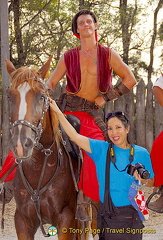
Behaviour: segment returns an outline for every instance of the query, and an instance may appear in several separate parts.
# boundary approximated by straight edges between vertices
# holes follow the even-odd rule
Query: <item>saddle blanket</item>
[[[0,171],[0,179],[8,172],[15,162],[14,153],[10,150],[7,157],[6,158],[2,166],[2,169]],[[12,172],[8,175],[4,181],[5,182],[12,180],[13,180],[16,172],[16,168],[14,168]]]

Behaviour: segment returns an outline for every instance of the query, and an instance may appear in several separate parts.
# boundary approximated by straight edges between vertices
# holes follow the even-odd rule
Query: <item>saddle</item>
[[[78,146],[72,141],[70,139],[61,126],[63,140],[65,141],[66,145],[66,147],[71,156],[75,159],[78,160],[80,156],[80,150]],[[71,114],[67,115],[66,117],[69,122],[75,129],[79,134],[80,128],[80,122],[79,118],[78,118],[75,116]]]

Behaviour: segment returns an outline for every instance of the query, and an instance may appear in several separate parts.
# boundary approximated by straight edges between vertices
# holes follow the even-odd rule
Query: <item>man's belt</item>
[[[66,111],[71,111],[75,112],[76,111],[80,111],[89,112],[91,110],[95,110],[97,111],[101,109],[99,107],[95,105],[95,103],[88,100],[75,95],[71,95],[66,93],[62,93],[58,101],[58,105],[61,106],[61,110],[63,105],[64,105],[63,110]]]
[[[101,107],[96,106],[94,102],[89,101],[85,99],[75,95],[71,95],[66,93],[62,93],[60,96],[59,101],[58,99],[57,103],[63,113],[65,111],[73,112],[80,111],[88,113],[88,114],[94,118],[94,120],[98,126],[103,132],[105,136],[105,139],[108,139],[107,130],[106,125],[102,119],[103,117],[103,112]]]

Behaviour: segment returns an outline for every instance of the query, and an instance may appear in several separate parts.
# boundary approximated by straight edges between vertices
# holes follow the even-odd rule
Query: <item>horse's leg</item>
[[[79,229],[82,230],[83,228],[83,223],[82,223],[78,220],[76,218],[75,223],[75,229]],[[73,240],[82,240],[82,237],[83,233],[78,233],[75,235],[74,236]]]
[[[93,220],[91,221],[89,221],[85,222],[85,231],[86,235],[85,236],[85,240],[90,240],[95,239],[93,238],[97,235],[96,239],[98,237],[97,220],[97,214],[99,202],[93,201],[91,203],[87,205],[87,212],[88,216]]]
[[[96,220],[93,220],[91,226],[93,227],[90,227],[96,231],[94,233],[93,231],[93,236],[96,240],[98,238],[98,234],[100,230],[98,229],[97,228],[97,215],[99,206],[99,202],[95,201],[92,201],[92,219],[94,219]]]
[[[92,229],[92,221],[86,221],[85,224],[85,238],[83,239],[88,240],[93,240]],[[90,203],[88,206],[87,204],[87,213],[90,218],[93,219],[92,207]]]
[[[63,211],[59,214],[58,223],[58,240],[72,240],[74,235],[74,231],[76,231],[75,224],[75,212],[73,213],[68,206],[63,209]]]
[[[15,226],[18,239],[19,240],[34,240],[34,234],[36,233],[37,229],[36,224],[37,226],[37,223],[33,224],[32,225],[32,221],[31,221],[24,216],[16,209],[15,216],[14,215],[15,222]]]

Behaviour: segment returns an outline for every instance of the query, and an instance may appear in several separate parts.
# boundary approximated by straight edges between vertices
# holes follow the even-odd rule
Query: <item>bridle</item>
[[[11,136],[13,136],[13,131],[15,127],[19,125],[23,125],[28,127],[33,130],[36,134],[34,145],[37,146],[38,143],[41,137],[43,130],[43,126],[42,126],[45,113],[48,109],[49,108],[49,104],[50,104],[48,96],[46,95],[44,98],[44,103],[43,108],[42,115],[39,121],[37,126],[33,125],[32,123],[28,121],[23,119],[24,120],[16,120],[15,122],[11,122],[10,120],[10,128]],[[44,81],[40,78],[36,78],[35,76],[34,81],[40,82],[43,86],[46,90],[46,87]]]
[[[41,137],[43,131],[43,127],[42,125],[45,113],[49,108],[50,102],[47,94],[44,99],[44,101],[42,115],[39,122],[37,126],[34,125],[28,121],[24,120],[18,120],[12,123],[10,120],[10,127],[11,135],[13,135],[14,126],[15,127],[19,125],[23,125],[28,127],[33,130],[36,134],[34,146],[38,148],[40,151],[44,153],[45,157],[42,168],[41,173],[38,184],[37,189],[33,189],[29,182],[24,174],[22,163],[22,159],[16,159],[15,162],[14,167],[18,166],[22,180],[27,191],[31,197],[32,202],[33,201],[36,212],[38,218],[40,223],[40,227],[44,237],[49,237],[49,236],[45,231],[42,220],[41,216],[40,207],[40,198],[43,192],[47,190],[54,180],[59,170],[60,166],[63,161],[63,157],[62,150],[60,149],[58,150],[57,155],[57,163],[55,172],[49,181],[41,188],[41,186],[45,172],[45,169],[47,164],[48,158],[51,154],[53,152],[52,150],[55,140],[54,140],[49,148],[45,149],[44,147],[39,141]],[[46,87],[44,81],[40,78],[34,78],[34,80],[40,82],[46,90]]]
[[[49,181],[41,188],[41,184],[45,173],[45,169],[47,164],[48,158],[51,154],[53,152],[52,149],[53,146],[55,141],[53,141],[53,142],[49,148],[45,149],[44,147],[39,141],[41,137],[43,131],[43,127],[42,125],[45,113],[49,108],[50,102],[48,96],[47,94],[44,99],[44,103],[43,108],[42,115],[39,122],[37,126],[34,125],[28,121],[24,120],[18,120],[14,122],[10,122],[11,128],[11,134],[13,135],[13,128],[19,125],[23,125],[28,127],[33,130],[36,134],[35,143],[34,145],[42,152],[44,153],[45,157],[42,168],[40,178],[38,184],[37,189],[33,189],[29,182],[24,174],[22,163],[22,160],[20,160],[16,161],[16,165],[20,166],[19,167],[20,174],[25,187],[31,197],[32,202],[33,201],[35,208],[37,216],[40,222],[40,227],[44,237],[49,237],[49,236],[45,231],[42,220],[40,209],[40,198],[43,192],[47,190],[54,180],[60,168],[61,164],[63,161],[63,153],[61,148],[58,149],[57,154],[57,162],[56,169],[53,175]],[[67,149],[66,148],[66,144],[63,140],[61,135],[63,150],[64,151],[65,151],[68,157],[70,168],[76,191],[78,191],[77,184],[74,173],[70,155]],[[36,78],[33,80],[40,82],[44,86],[45,90],[46,88],[44,81],[40,78]]]

